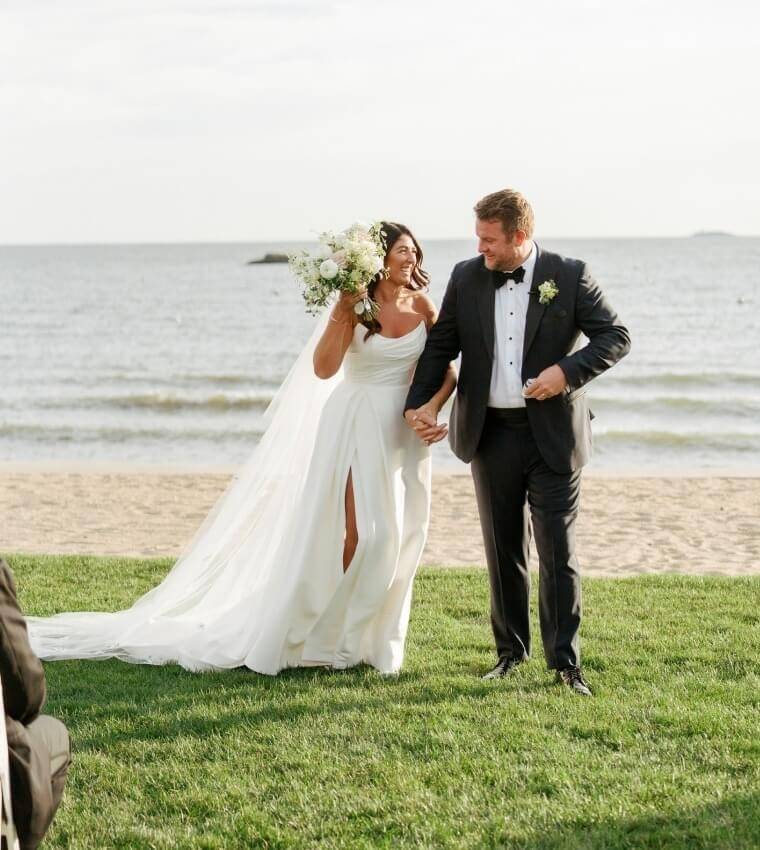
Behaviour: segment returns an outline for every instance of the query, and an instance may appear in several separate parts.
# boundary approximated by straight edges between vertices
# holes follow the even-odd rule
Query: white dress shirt
[[[522,264],[525,271],[523,281],[519,283],[512,279],[507,279],[506,283],[495,291],[495,328],[493,365],[488,403],[488,407],[507,408],[525,407],[526,403],[522,393],[523,385],[521,375],[525,328],[530,292],[536,260],[536,247],[534,242],[530,254]]]

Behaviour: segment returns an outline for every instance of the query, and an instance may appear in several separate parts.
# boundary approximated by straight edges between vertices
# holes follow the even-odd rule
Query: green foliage
[[[668,576],[584,581],[583,661],[595,698],[581,699],[553,683],[535,646],[535,658],[507,680],[483,683],[478,677],[492,662],[486,575],[480,570],[425,569],[417,577],[405,669],[389,679],[366,667],[345,671],[291,670],[273,679],[240,670],[195,676],[176,667],[136,667],[116,661],[48,663],[49,711],[68,723],[76,750],[69,785],[46,847],[89,848],[523,848],[533,850],[665,848],[756,848],[760,843],[758,744],[759,580]],[[171,562],[97,558],[11,556],[27,613],[123,607],[158,581]]]

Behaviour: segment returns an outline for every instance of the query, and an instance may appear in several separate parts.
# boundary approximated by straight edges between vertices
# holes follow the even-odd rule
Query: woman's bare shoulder
[[[424,317],[428,327],[432,326],[435,322],[437,318],[437,309],[431,298],[425,292],[417,291],[411,292],[412,302],[412,308],[415,312]]]

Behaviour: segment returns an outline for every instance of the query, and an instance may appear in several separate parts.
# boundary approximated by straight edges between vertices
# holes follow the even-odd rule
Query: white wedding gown
[[[326,322],[325,315],[270,408],[270,424],[255,452],[214,508],[187,550],[161,584],[126,610],[113,613],[68,613],[28,620],[32,646],[43,660],[116,657],[129,662],[154,664],[177,663],[193,671],[243,666],[270,675],[290,666],[325,665],[340,669],[365,661],[384,673],[396,673],[402,665],[414,577],[426,540],[430,499],[430,451],[406,424],[401,413],[411,376],[426,339],[424,322],[400,339],[373,335],[365,343],[366,328],[357,325],[340,374],[326,382],[313,376],[311,360],[314,346]],[[346,481],[351,469],[359,535],[357,551],[345,575],[342,568]]]

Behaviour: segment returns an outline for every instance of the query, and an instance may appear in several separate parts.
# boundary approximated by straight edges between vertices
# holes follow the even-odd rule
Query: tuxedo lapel
[[[540,304],[538,290],[538,286],[549,277],[548,273],[550,264],[544,253],[536,244],[537,256],[533,274],[526,320],[523,351],[523,360],[525,359],[537,331],[538,327],[546,309],[546,305]]]
[[[478,307],[485,345],[490,358],[493,359],[495,332],[495,290],[490,272],[481,261],[481,267],[477,278],[478,288]]]

